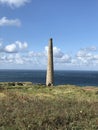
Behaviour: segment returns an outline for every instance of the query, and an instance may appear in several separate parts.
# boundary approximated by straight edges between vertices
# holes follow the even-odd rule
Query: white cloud
[[[95,46],[90,46],[92,47],[88,47],[81,50],[88,51],[97,51],[97,47]]]
[[[15,44],[18,45],[19,49],[22,49],[20,50],[25,49],[29,46],[28,45],[26,42],[22,43],[20,41],[16,41]]]
[[[89,48],[85,48],[78,51],[76,55],[77,64],[83,65],[87,65],[89,67],[91,65],[96,65],[97,62],[96,62],[98,59],[98,55],[95,54],[96,50],[97,52],[97,47],[87,47]]]
[[[2,43],[0,41],[0,47],[2,47]]]
[[[71,63],[72,61],[71,56],[67,55],[69,54],[65,54],[60,58],[55,58],[54,56],[54,64],[56,64],[60,65],[65,64],[66,65]]]
[[[42,57],[45,56],[43,57],[47,56],[42,52],[37,52],[37,53],[33,51],[29,51],[28,54],[29,57]]]
[[[14,60],[14,56],[11,54],[10,54],[6,56],[6,61],[9,63],[15,63],[13,62]]]
[[[0,26],[18,26],[18,28],[21,24],[20,20],[18,19],[7,19],[7,17],[2,17],[0,20]]]
[[[17,54],[15,56],[15,63],[18,64],[23,64],[24,62],[23,57],[21,55]]]
[[[36,54],[32,51],[31,50],[28,54],[29,57],[31,57],[35,55]]]
[[[1,4],[5,4],[13,8],[14,7],[19,7],[25,5],[25,4],[30,2],[32,0],[0,0],[0,1]]]
[[[19,41],[15,41],[14,43],[7,45],[2,49],[3,52],[10,53],[15,53],[25,50],[28,46],[29,45],[25,42],[23,42],[23,43]]]
[[[44,69],[47,65],[47,57],[44,52],[47,52],[48,47],[45,47],[45,51],[44,49],[43,52],[26,51],[24,52],[26,53],[20,53],[29,46],[28,45],[26,42],[24,42],[17,41],[13,43],[5,46],[4,49],[4,51],[1,51],[0,56],[0,63],[8,63],[12,65],[13,64],[19,65],[17,64],[25,65],[34,66],[38,68],[38,67],[40,68],[44,66]],[[56,68],[63,69],[67,67],[70,68],[70,67],[78,69],[76,67],[81,68],[85,66],[86,68],[98,66],[98,54],[97,49],[96,49],[89,47],[89,49],[85,48],[84,49],[80,49],[76,54],[76,55],[67,54],[61,51],[62,50],[57,47],[54,47],[54,66],[56,66]]]
[[[2,41],[0,41],[0,52],[2,49]]]
[[[0,54],[0,62],[4,62],[6,58],[6,55],[4,54]]]
[[[92,57],[96,60],[98,60],[98,54],[97,54]]]
[[[10,54],[11,53],[8,54],[4,53],[6,54],[2,54],[0,57],[0,61],[3,63],[17,64],[25,64],[23,63],[27,64],[26,63],[24,59],[24,56],[23,56],[18,53]],[[25,58],[26,58],[26,57],[25,56]]]
[[[61,53],[61,50],[59,48],[55,47],[53,47],[53,49],[54,57],[59,58],[60,58],[64,55],[62,51]]]
[[[17,48],[15,44],[12,44],[5,46],[4,51],[10,53],[16,53],[17,52]]]
[[[22,56],[22,52],[20,55],[19,53],[25,50],[28,46],[29,45],[25,42],[15,41],[14,43],[6,45],[7,46],[2,45],[3,43],[0,44],[1,45],[0,54],[0,63],[8,64],[6,63],[14,65],[17,64],[28,64],[26,63],[30,61],[30,57],[29,59],[28,55]]]
[[[64,63],[71,63],[71,56],[68,55],[68,54],[64,54],[66,55],[63,55],[62,59],[61,57],[61,62]]]

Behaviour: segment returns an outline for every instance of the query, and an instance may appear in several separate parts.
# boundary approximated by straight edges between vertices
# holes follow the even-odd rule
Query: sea
[[[60,70],[55,70],[54,73],[54,85],[65,85],[67,84],[79,86],[98,86],[98,71],[78,71],[72,70],[74,71],[65,70],[67,71],[63,70],[62,71]],[[31,82],[35,84],[45,84],[46,76],[46,71],[44,70],[0,70],[0,82]]]

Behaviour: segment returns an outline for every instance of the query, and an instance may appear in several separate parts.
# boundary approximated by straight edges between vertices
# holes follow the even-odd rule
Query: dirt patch
[[[54,97],[50,94],[41,93],[39,94],[35,95],[41,98],[45,98],[45,97],[49,98],[53,98]]]
[[[85,89],[83,90],[94,91],[98,91],[98,88],[90,87],[86,87],[82,89]]]
[[[5,94],[0,92],[0,99],[1,99],[7,96]]]

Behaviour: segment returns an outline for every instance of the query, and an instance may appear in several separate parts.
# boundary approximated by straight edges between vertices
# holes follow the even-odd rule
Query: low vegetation
[[[30,83],[25,83],[23,84],[19,83],[15,83],[15,85],[10,83],[1,83],[0,86],[0,130],[98,130],[98,88],[96,87],[81,87],[69,85],[57,86],[53,87],[49,87],[38,85],[33,85]]]

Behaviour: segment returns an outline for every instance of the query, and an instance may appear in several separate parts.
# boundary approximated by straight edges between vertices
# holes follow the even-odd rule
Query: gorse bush
[[[48,88],[41,86],[32,86],[31,88],[26,86],[26,87],[19,89],[15,88],[3,90],[0,93],[0,130],[98,130],[98,94],[96,94],[97,90],[93,89],[95,90],[90,91],[83,88],[82,88],[71,86],[58,87]]]

